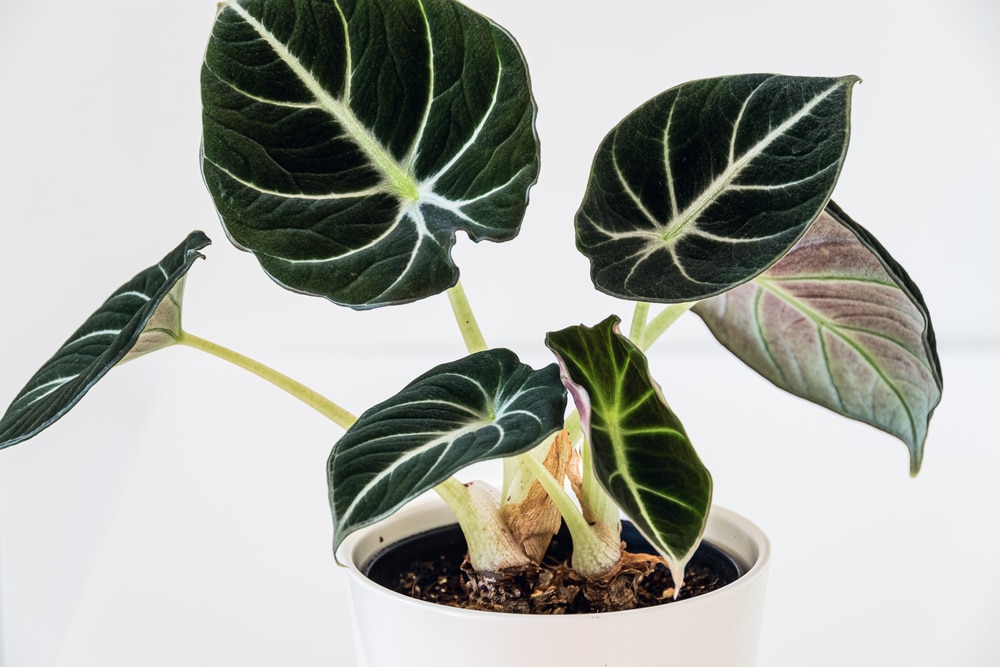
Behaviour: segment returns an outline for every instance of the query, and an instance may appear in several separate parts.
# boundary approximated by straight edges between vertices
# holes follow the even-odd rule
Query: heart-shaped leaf
[[[450,258],[456,230],[464,230],[475,240],[508,240],[517,234],[538,168],[538,144],[534,129],[535,110],[525,64],[517,44],[504,29],[452,0],[244,0],[222,3],[206,53],[202,75],[204,176],[231,241],[256,255],[265,271],[286,287],[361,309],[410,301],[446,290],[457,282],[458,270]]]
[[[578,248],[591,259],[591,276],[598,289],[622,298],[659,302],[693,301],[718,294],[761,273],[791,248],[826,205],[839,174],[848,143],[850,94],[857,77],[814,78],[753,74],[694,81],[665,91],[631,113],[604,139],[595,157],[590,182],[576,220]]]
[[[930,418],[941,397],[942,375],[929,313],[918,288],[903,269],[871,235],[833,203],[787,256],[753,281],[698,305],[694,309],[721,343],[778,387],[899,437],[910,449],[911,473],[919,471]]]
[[[202,232],[196,231],[157,264],[138,274],[109,297],[42,367],[15,398],[0,422],[0,449],[16,444],[37,434],[68,412],[99,379],[118,363],[172,344],[180,330],[180,314],[184,277],[195,261],[202,256],[198,251],[211,242]]]
[[[437,367],[414,380],[395,396],[367,410],[335,445],[328,461],[331,509],[333,513],[335,546],[351,532],[386,517],[413,498],[439,484],[464,467],[483,460],[515,455],[530,450],[561,427],[567,399],[555,363],[537,371],[520,362],[513,351],[493,348]]]
[[[593,328],[576,326],[547,334],[546,343],[558,356],[564,382],[574,398],[592,449],[593,470],[602,486],[666,560],[678,586],[682,584],[684,568],[700,542],[711,501],[712,487],[711,476],[698,457],[677,417],[669,408],[658,385],[650,375],[646,358],[640,349],[618,331],[618,318],[612,316]]]

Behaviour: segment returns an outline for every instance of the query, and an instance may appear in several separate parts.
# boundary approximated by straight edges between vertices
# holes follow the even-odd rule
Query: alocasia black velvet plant
[[[502,27],[453,0],[231,0],[219,6],[202,69],[203,130],[202,173],[228,237],[282,286],[359,310],[398,305],[447,293],[469,355],[435,367],[359,417],[283,375],[186,331],[180,323],[184,279],[209,239],[200,231],[116,291],[29,382],[0,422],[0,448],[31,438],[69,410],[114,365],[170,345],[187,344],[243,366],[295,395],[346,430],[329,456],[328,475],[335,544],[433,488],[453,510],[469,538],[469,562],[480,572],[501,572],[538,563],[561,521],[573,535],[573,566],[582,577],[601,578],[621,559],[620,516],[625,513],[660,552],[679,583],[704,530],[712,494],[711,478],[650,373],[643,353],[684,311],[693,310],[723,345],[776,386],[895,435],[909,447],[911,474],[919,470],[929,419],[941,397],[941,374],[930,317],[916,285],[873,237],[830,200],[848,147],[851,93],[857,79],[746,74],[691,81],[665,90],[627,115],[599,145],[575,221],[578,250],[589,258],[594,287],[635,305],[627,336],[614,315],[592,326],[575,325],[545,335],[555,363],[538,371],[523,364],[511,350],[486,348],[450,253],[460,230],[476,241],[509,241],[517,235],[540,164],[529,72],[516,41]],[[459,482],[454,476],[471,463],[503,458],[502,489]],[[567,413],[567,389],[576,409]]]

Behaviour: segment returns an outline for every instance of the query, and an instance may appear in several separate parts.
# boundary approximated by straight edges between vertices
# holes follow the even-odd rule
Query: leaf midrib
[[[228,5],[249,25],[253,28],[275,53],[292,71],[314,96],[318,105],[337,120],[344,130],[369,158],[388,183],[390,188],[404,200],[416,201],[420,195],[417,182],[388,152],[370,133],[353,112],[348,105],[332,96],[312,75],[291,51],[256,19],[237,3],[231,1]]]
[[[600,392],[594,401],[594,414],[599,417],[596,424],[592,425],[592,429],[602,431],[611,443],[616,469],[609,477],[609,481],[615,477],[619,478],[628,490],[644,523],[653,531],[655,524],[654,518],[642,496],[651,490],[634,477],[626,455],[625,435],[634,431],[624,428],[620,418],[609,418],[609,415],[621,415],[620,407],[623,402],[618,395],[610,399]],[[671,558],[681,562],[683,555],[675,552],[669,545],[669,540],[660,539],[661,545]],[[655,493],[659,496],[679,506],[692,509],[689,505],[678,498],[664,493]],[[616,386],[622,385],[625,380],[624,373],[618,369]],[[674,429],[669,430],[681,434]]]
[[[703,211],[715,201],[731,184],[749,164],[752,160],[759,156],[767,147],[801,120],[809,115],[816,106],[845,84],[839,79],[837,83],[813,98],[797,112],[780,124],[735,161],[731,151],[728,166],[703,190],[702,194],[683,211],[675,215],[664,226],[661,238],[667,244],[673,243],[683,236],[689,227],[693,225]],[[752,92],[744,101],[744,105],[753,96]],[[738,132],[738,124],[733,129],[733,136]],[[664,157],[669,161],[669,155]]]

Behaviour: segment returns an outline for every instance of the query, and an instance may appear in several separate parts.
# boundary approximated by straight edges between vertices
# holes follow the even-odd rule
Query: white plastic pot
[[[704,538],[730,555],[747,570],[736,582],[704,595],[651,608],[590,615],[522,615],[457,609],[412,599],[375,584],[361,572],[373,555],[398,540],[455,521],[447,507],[439,503],[421,503],[409,506],[383,522],[349,536],[337,553],[345,565],[355,626],[354,632],[360,667],[508,667],[513,664],[546,666],[567,665],[582,667],[644,667],[654,665],[677,667],[752,667],[756,661],[769,559],[769,541],[758,527],[736,513],[717,507],[712,509]]]

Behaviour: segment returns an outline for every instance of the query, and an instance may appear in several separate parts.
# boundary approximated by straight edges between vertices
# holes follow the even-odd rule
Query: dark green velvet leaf
[[[758,275],[788,251],[825,207],[835,185],[848,146],[850,94],[857,77],[814,78],[751,74],[694,81],[672,88],[640,106],[607,135],[595,156],[590,181],[576,220],[578,248],[591,260],[591,278],[600,290],[627,299],[660,302],[694,301],[718,294]]]
[[[202,232],[196,231],[157,264],[141,272],[117,290],[63,345],[41,368],[15,398],[0,422],[0,449],[16,444],[37,434],[68,412],[98,380],[116,364],[133,357],[171,345],[180,329],[180,316],[184,277],[195,261],[202,256],[198,251],[211,242]]]
[[[478,240],[506,241],[517,234],[538,168],[538,144],[534,129],[535,108],[520,48],[505,30],[453,0],[243,0],[221,3],[202,69],[203,129],[203,173],[229,237],[238,246],[255,254],[267,274],[285,287],[360,309],[406,302],[443,291],[456,283],[459,273],[450,256],[458,229]]]
[[[618,318],[613,315],[595,327],[575,326],[546,335],[546,343],[558,356],[565,384],[573,396],[591,445],[594,472],[603,487],[667,561],[672,572],[681,573],[700,542],[711,502],[712,488],[711,476],[698,457],[679,420],[666,403],[659,386],[650,375],[646,358],[638,347],[618,332]]]
[[[328,476],[336,546],[351,532],[386,517],[412,499],[439,484],[464,467],[480,461],[519,454],[532,448],[561,428],[567,399],[555,363],[537,371],[520,362],[514,353],[505,349],[492,349],[438,366],[410,383],[395,396],[367,410],[335,445],[328,462]]]
[[[909,447],[911,474],[919,470],[930,418],[941,397],[942,377],[930,315],[918,288],[875,238],[832,203],[790,253],[761,276],[731,291],[701,303],[694,308],[720,342],[750,366],[779,387],[853,419],[861,420],[900,438]]]

